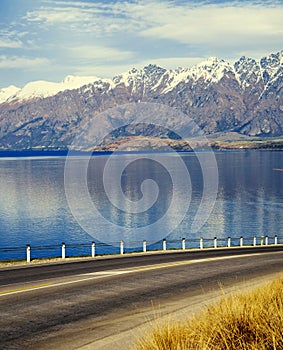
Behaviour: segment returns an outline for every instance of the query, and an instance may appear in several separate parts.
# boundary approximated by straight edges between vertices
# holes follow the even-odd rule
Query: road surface
[[[153,317],[180,311],[188,313],[220,292],[220,285],[225,289],[235,285],[248,285],[272,275],[283,272],[283,245],[245,248],[192,250],[154,254],[148,253],[139,255],[88,259],[82,261],[6,268],[0,270],[0,308],[1,312],[0,329],[0,349],[7,349],[102,349],[128,349],[135,340],[144,323]]]

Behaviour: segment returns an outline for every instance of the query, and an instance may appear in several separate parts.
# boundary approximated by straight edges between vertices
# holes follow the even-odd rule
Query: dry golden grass
[[[279,279],[265,286],[243,294],[237,294],[223,297],[219,304],[211,306],[200,315],[195,316],[191,319],[183,323],[170,321],[162,325],[156,325],[152,333],[147,335],[145,339],[141,339],[135,349],[138,350],[248,350],[283,350],[283,279]]]

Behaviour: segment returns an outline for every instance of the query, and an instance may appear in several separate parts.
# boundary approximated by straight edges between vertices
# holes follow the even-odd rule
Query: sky
[[[271,1],[254,0],[250,1],[200,0],[76,0],[0,0],[0,88],[14,85],[21,87],[30,81],[43,80],[58,82],[68,75],[96,76],[104,78],[109,78],[127,71],[134,67],[141,68],[150,63],[169,69],[180,67],[190,67],[212,56],[218,57],[232,62],[244,55],[257,59],[283,50],[283,0]]]

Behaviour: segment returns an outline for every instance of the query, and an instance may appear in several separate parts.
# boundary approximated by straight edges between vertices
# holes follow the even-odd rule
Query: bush
[[[184,323],[176,322],[168,322],[161,326],[157,324],[153,332],[144,339],[140,340],[136,348],[138,350],[283,350],[283,278],[265,286],[244,294],[236,294],[223,297],[219,304],[211,306],[200,315],[196,315],[191,319]]]

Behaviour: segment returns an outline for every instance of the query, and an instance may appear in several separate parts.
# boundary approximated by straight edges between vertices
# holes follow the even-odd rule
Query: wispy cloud
[[[82,9],[77,9],[73,7],[67,7],[61,8],[55,7],[41,7],[40,9],[28,12],[24,18],[29,22],[43,22],[47,24],[69,23],[84,22],[90,21],[92,18],[92,14]]]
[[[283,28],[282,29],[283,6],[277,7],[272,7],[249,5],[244,5],[243,7],[227,5],[227,6],[208,5],[192,8],[186,6],[174,7],[163,4],[159,9],[158,13],[150,10],[147,6],[143,7],[143,17],[152,23],[151,27],[144,30],[139,34],[158,39],[171,39],[189,44],[197,44],[201,45],[206,44],[213,46],[229,46],[241,43],[242,45],[259,38],[265,40],[269,38],[277,39],[278,41],[282,40]]]
[[[119,74],[122,73],[129,71],[131,67],[132,66],[127,63],[122,64],[122,62],[109,65],[110,64],[97,64],[94,62],[92,63],[93,64],[77,66],[79,65],[73,66],[69,66],[70,71],[72,71],[74,75],[84,76],[93,75],[102,78],[110,78],[110,79]],[[143,67],[138,64],[134,64],[136,68]]]
[[[49,60],[45,58],[29,58],[25,57],[13,56],[0,55],[0,69],[6,68],[4,69],[18,68],[28,70],[38,70],[36,69],[41,68],[44,66],[49,65],[51,64]]]
[[[0,48],[19,48],[23,47],[23,46],[22,42],[21,42],[17,40],[1,40],[0,38]]]
[[[25,34],[24,32],[10,31],[7,29],[2,28],[1,32],[0,33],[0,48],[14,49],[15,48],[22,48],[23,46],[22,38],[26,35]]]
[[[117,62],[127,60],[133,57],[133,53],[130,51],[125,51],[100,45],[83,45],[79,46],[68,49],[72,57],[78,59],[82,61],[91,61],[89,60],[95,61],[95,60],[104,62],[106,61]]]
[[[42,6],[36,10],[28,11],[24,19],[28,22],[37,22],[49,26],[64,26],[72,28],[75,28],[81,32],[90,32],[98,34],[104,34],[120,31],[137,31],[142,29],[141,22],[131,15],[136,5],[133,3],[125,1],[116,3],[106,4],[102,2],[86,2],[46,1],[47,6]],[[144,21],[142,25],[146,25]]]
[[[281,1],[246,1],[223,2],[211,4],[207,1],[203,2],[187,1],[188,2],[148,0],[139,0],[135,1],[122,1],[110,3],[101,2],[57,1],[47,1],[46,6],[27,12],[26,21],[37,22],[50,26],[64,26],[65,29],[69,28],[82,33],[90,32],[97,37],[112,35],[119,32],[128,35],[133,34],[139,37],[149,38],[155,40],[169,40],[186,45],[207,46],[208,51],[219,50],[217,51],[239,50],[239,46],[249,48],[258,46],[260,42],[268,46],[282,45],[283,30],[282,26],[283,8]]]

